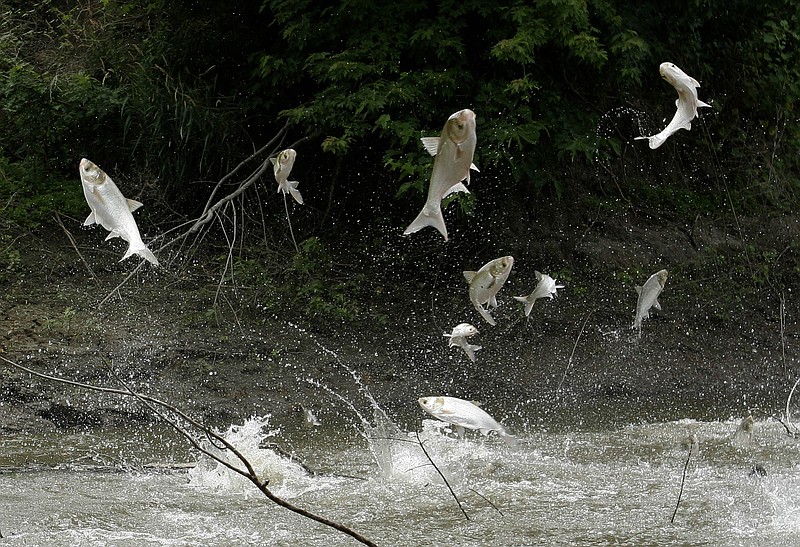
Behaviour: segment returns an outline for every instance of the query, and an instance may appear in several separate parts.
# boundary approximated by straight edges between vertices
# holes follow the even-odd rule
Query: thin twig
[[[472,488],[469,488],[470,492],[471,491],[480,497],[485,501],[493,508],[502,516],[504,516],[504,515],[500,509],[490,500],[485,496]]]
[[[96,282],[98,282],[98,279],[80,251],[79,250],[74,237],[67,229],[62,220],[60,215],[57,211],[54,216],[57,222],[67,236],[71,244],[89,273],[92,279]]]
[[[556,389],[556,393],[560,392],[561,387],[572,364],[573,359],[577,346],[586,326],[588,320],[595,310],[593,308],[586,316],[581,327],[579,334],[575,341],[572,351],[568,360],[568,364]]]
[[[800,382],[800,378],[799,376],[793,387],[790,391],[786,404],[786,420],[788,424],[795,428],[795,431],[797,431],[797,427],[792,424],[790,414],[790,403],[795,390]]]
[[[294,235],[292,226],[289,214],[288,202],[286,193],[283,193],[283,199],[286,215],[288,225],[291,237],[293,243],[297,253],[299,254],[300,252]]]
[[[437,472],[442,479],[464,515],[467,521],[471,520],[468,515],[464,509],[462,504],[458,498],[447,480],[442,472],[439,468],[433,461],[424,446],[424,444],[421,440],[418,432],[416,432],[416,436],[418,443],[424,454],[428,460]]]
[[[693,434],[690,438],[691,443],[687,457],[683,470],[681,482],[678,499],[673,513],[670,522],[674,523],[675,518],[680,504],[684,487],[686,476],[687,471],[689,463],[694,447],[697,442],[696,438]]]

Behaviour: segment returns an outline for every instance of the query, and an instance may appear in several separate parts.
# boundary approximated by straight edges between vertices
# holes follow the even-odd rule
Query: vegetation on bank
[[[300,253],[290,253],[283,274],[293,293],[309,307],[344,316],[354,313],[350,296],[364,289],[356,277],[341,274],[332,255],[359,251],[337,236],[364,226],[401,226],[415,216],[424,198],[431,162],[418,137],[437,134],[450,113],[468,106],[478,114],[477,163],[481,169],[470,195],[447,207],[447,216],[470,215],[486,203],[508,219],[548,216],[548,209],[618,211],[646,215],[653,211],[681,225],[691,225],[698,215],[771,215],[797,210],[800,179],[800,122],[796,110],[800,89],[800,5],[790,0],[743,1],[693,0],[678,7],[658,2],[587,0],[393,2],[391,9],[369,0],[228,2],[198,0],[83,0],[79,2],[6,0],[0,7],[0,206],[4,223],[35,227],[57,213],[83,220],[86,209],[78,184],[77,163],[88,156],[125,187],[125,193],[145,202],[153,224],[167,226],[199,214],[214,184],[288,124],[284,145],[305,137],[295,169],[310,206],[292,211],[303,240]],[[660,62],[670,60],[701,82],[700,99],[712,104],[688,132],[682,130],[656,151],[633,137],[659,131],[674,113],[675,91],[657,74]],[[284,233],[286,220],[279,205],[264,215],[257,202],[275,198],[271,179],[262,193],[241,204],[255,233]],[[753,249],[747,256],[749,276],[763,271],[781,249]],[[237,267],[245,272],[257,255],[238,254]],[[358,242],[373,252],[385,241]]]

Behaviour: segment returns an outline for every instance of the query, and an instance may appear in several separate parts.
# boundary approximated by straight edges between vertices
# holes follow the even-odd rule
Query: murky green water
[[[787,437],[782,426],[773,420],[756,421],[751,445],[740,448],[731,441],[739,420],[709,421],[684,420],[581,428],[558,427],[549,432],[536,427],[521,435],[519,444],[511,448],[495,437],[468,436],[465,441],[443,435],[437,421],[419,421],[426,449],[450,482],[470,520],[466,518],[417,445],[414,433],[404,434],[406,441],[378,439],[369,443],[360,436],[321,428],[270,433],[266,440],[293,447],[308,465],[327,474],[310,476],[297,465],[258,445],[271,426],[262,429],[254,422],[229,437],[244,448],[263,476],[269,476],[275,493],[300,506],[343,523],[381,545],[793,545],[800,537],[800,442]],[[352,539],[273,505],[246,483],[206,462],[190,470],[152,468],[149,464],[178,464],[195,459],[184,443],[168,431],[125,430],[42,437],[0,437],[0,545],[112,546],[267,545],[356,545]],[[674,524],[669,521],[675,508],[689,446],[683,443],[692,433],[698,437],[700,450],[690,458],[682,500]],[[755,462],[766,470],[766,476],[748,476]]]

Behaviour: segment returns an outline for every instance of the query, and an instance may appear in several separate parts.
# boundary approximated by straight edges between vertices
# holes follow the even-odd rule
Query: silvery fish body
[[[277,158],[269,158],[273,165],[275,178],[278,184],[278,193],[290,194],[298,204],[303,204],[303,197],[297,188],[299,181],[289,181],[288,177],[293,167],[296,157],[296,151],[290,148],[282,151],[278,154]]]
[[[451,347],[456,346],[462,348],[472,362],[475,362],[475,351],[482,349],[481,346],[469,344],[467,340],[468,337],[473,336],[479,333],[478,329],[472,325],[467,323],[462,323],[453,328],[451,333],[444,333],[443,336],[449,338],[449,346]]]
[[[156,266],[160,265],[158,260],[143,242],[137,225],[131,212],[141,207],[142,203],[132,200],[126,199],[110,177],[103,170],[84,157],[80,162],[79,169],[84,196],[91,210],[83,225],[87,226],[97,223],[110,232],[105,240],[116,237],[120,237],[129,243],[129,247],[121,260],[125,260],[133,254],[138,254]]]
[[[459,435],[463,435],[463,429],[479,430],[483,435],[488,435],[492,431],[496,432],[509,445],[516,445],[517,439],[507,431],[505,427],[476,405],[468,401],[454,397],[440,396],[430,396],[417,399],[420,406],[427,412],[438,419],[456,426]]]
[[[463,275],[469,284],[469,297],[474,306],[485,320],[492,325],[497,324],[483,304],[497,308],[496,295],[506,281],[513,266],[514,260],[512,256],[505,256],[490,261],[477,271],[464,271]]]
[[[661,311],[661,306],[658,301],[658,297],[665,285],[668,273],[666,269],[662,269],[649,277],[643,286],[635,286],[638,296],[634,321],[632,327],[637,329],[640,338],[642,321],[649,318],[649,311],[652,306]]]
[[[469,183],[471,169],[478,169],[472,164],[476,141],[476,118],[474,112],[467,108],[450,115],[439,137],[427,137],[421,139],[426,150],[435,158],[426,201],[421,212],[404,231],[404,236],[413,233],[427,226],[434,226],[448,241],[448,235],[441,208],[441,202],[444,197],[455,192],[469,192],[462,181]]]
[[[659,70],[661,76],[675,88],[678,94],[676,102],[677,110],[673,118],[665,129],[655,135],[647,137],[636,137],[635,140],[648,139],[650,149],[656,149],[669,137],[680,129],[691,130],[691,122],[697,115],[697,107],[710,107],[710,105],[698,99],[697,89],[701,86],[696,80],[685,73],[673,63],[665,62],[660,65]]]
[[[535,271],[535,275],[538,282],[533,292],[527,296],[515,296],[514,298],[519,301],[525,303],[525,315],[529,316],[536,299],[548,297],[551,299],[557,295],[557,289],[565,287],[562,285],[557,285],[555,280],[548,275]]]

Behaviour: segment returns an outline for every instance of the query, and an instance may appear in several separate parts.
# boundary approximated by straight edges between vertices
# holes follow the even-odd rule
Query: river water
[[[228,428],[225,436],[248,456],[261,476],[270,478],[271,491],[297,505],[344,524],[380,545],[793,545],[800,543],[800,440],[790,439],[781,424],[769,418],[755,421],[751,439],[734,439],[741,415],[705,421],[687,418],[665,421],[603,420],[604,407],[597,410],[600,416],[587,427],[565,413],[562,420],[517,427],[518,444],[510,447],[496,437],[469,432],[462,440],[451,435],[441,422],[431,420],[420,410],[416,428],[401,430],[377,413],[351,428],[332,423],[316,427],[279,427],[264,416]],[[194,452],[172,430],[138,426],[122,430],[97,430],[42,436],[0,436],[0,545],[96,546],[285,545],[329,546],[357,544],[353,539],[272,504],[249,483]],[[270,449],[271,442],[295,454],[313,474],[295,461]],[[431,463],[441,469],[461,504],[461,509]],[[681,501],[677,503],[685,466],[685,480]],[[767,474],[752,473],[755,464]],[[699,442],[691,449],[691,435]],[[419,447],[422,441],[430,461]]]

